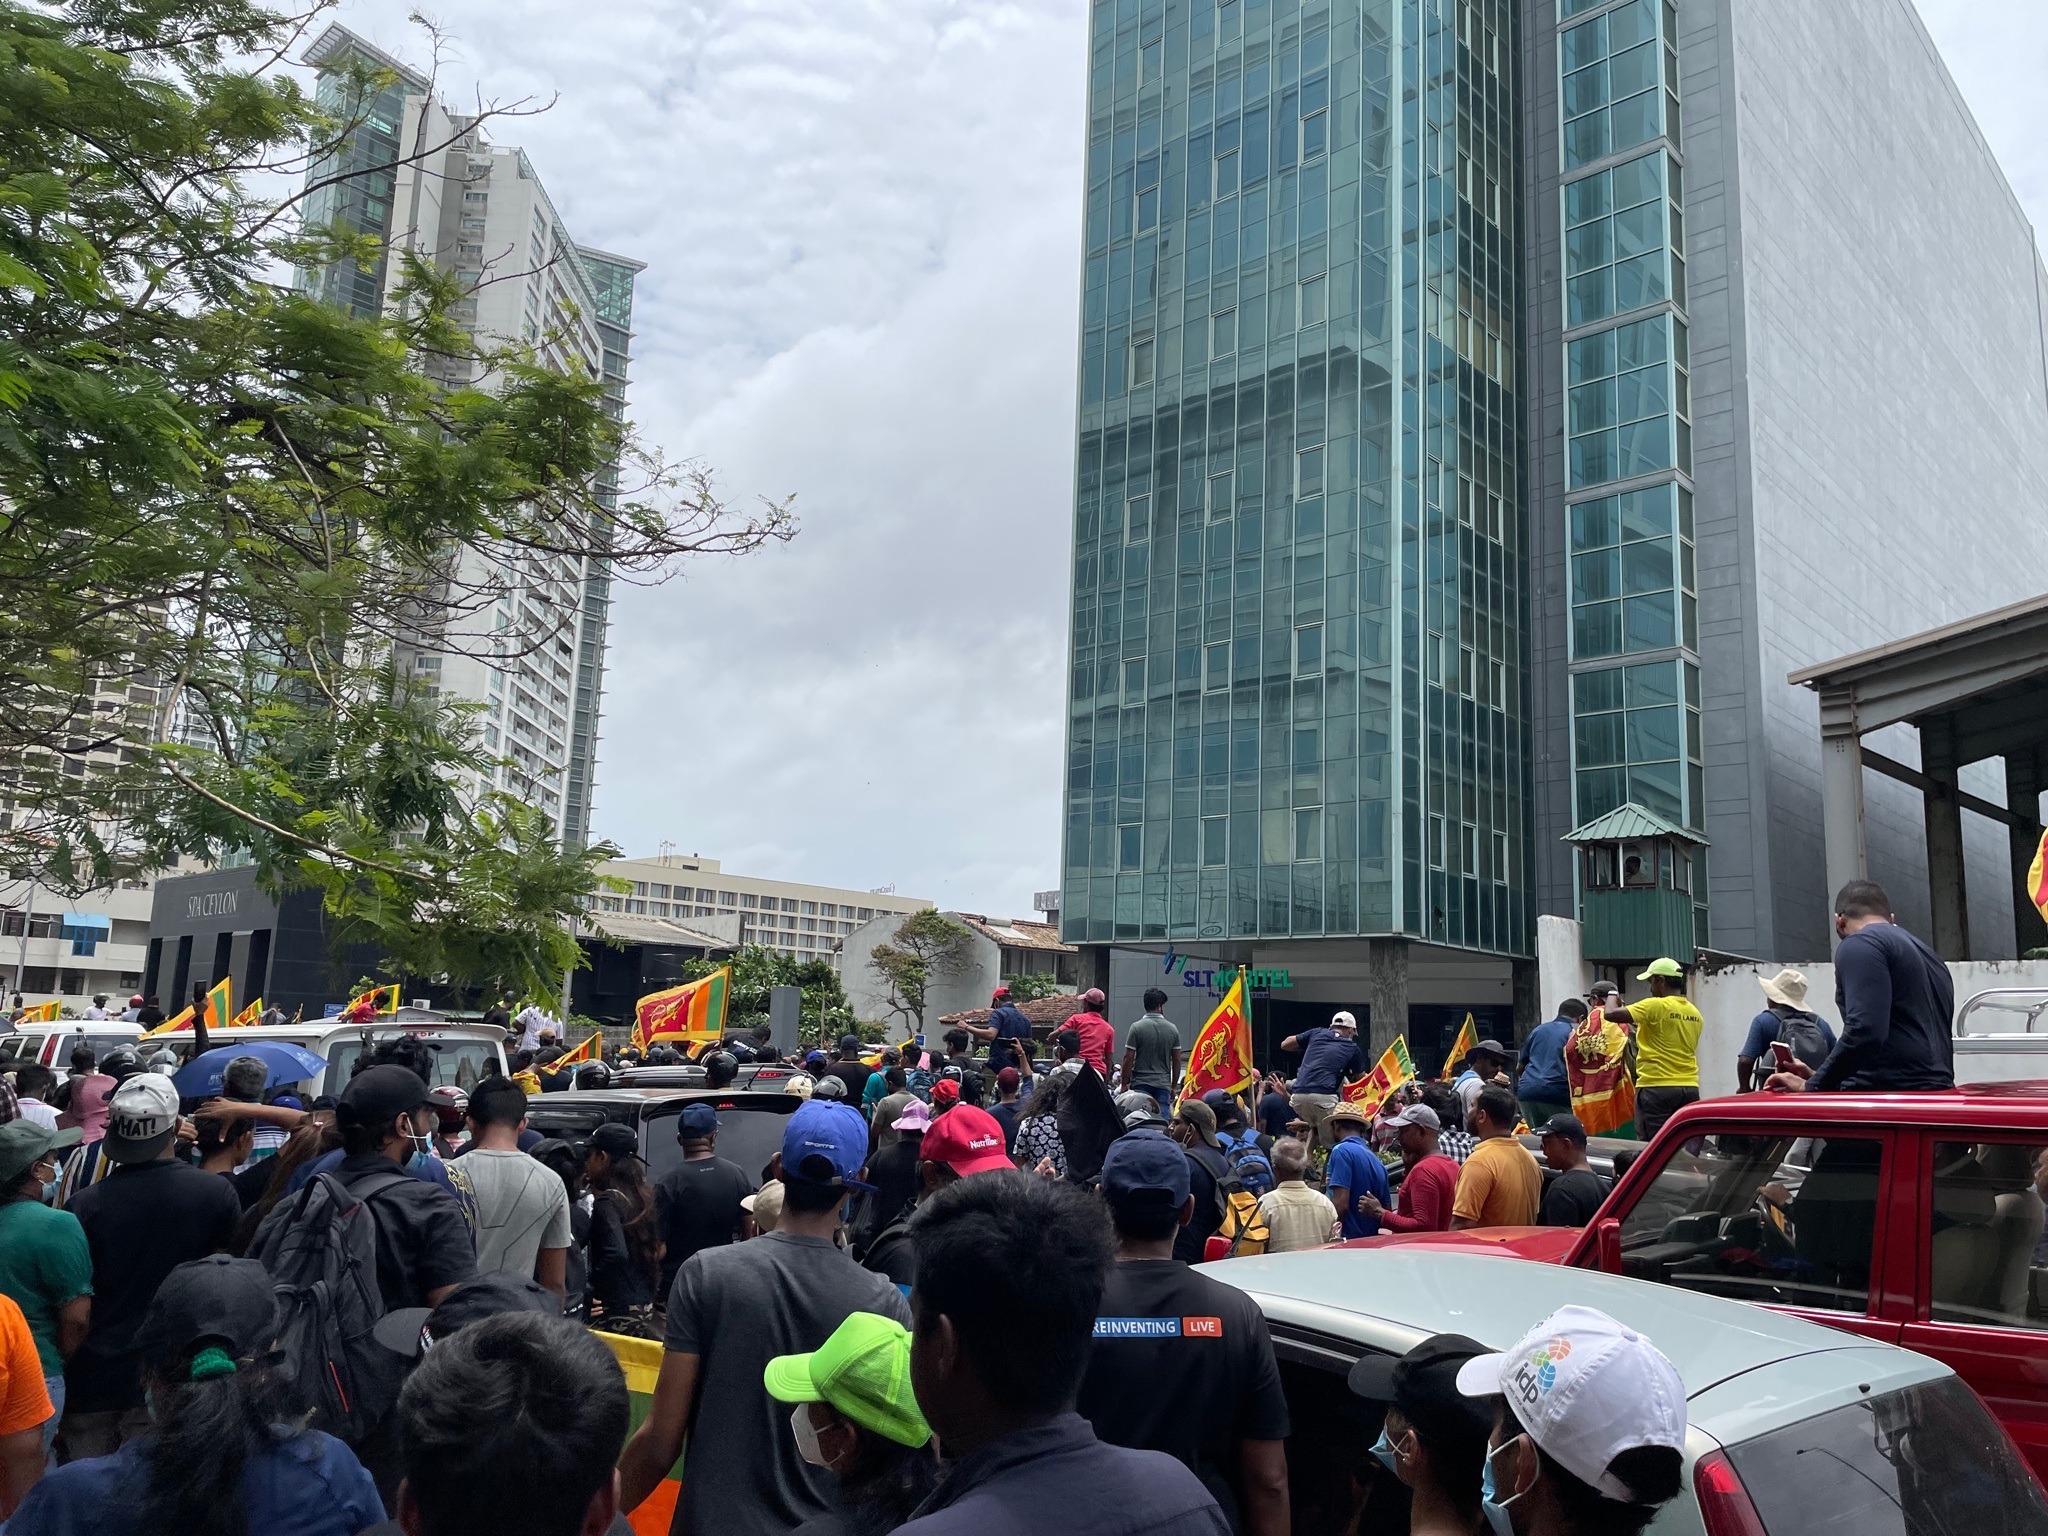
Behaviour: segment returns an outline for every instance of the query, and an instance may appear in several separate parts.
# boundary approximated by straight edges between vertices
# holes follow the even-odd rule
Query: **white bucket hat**
[[[1797,1009],[1803,1009],[1809,982],[1804,974],[1794,969],[1784,968],[1770,978],[1759,978],[1760,987],[1770,1002]]]

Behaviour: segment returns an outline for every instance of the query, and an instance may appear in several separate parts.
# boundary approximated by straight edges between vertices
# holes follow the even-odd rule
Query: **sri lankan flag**
[[[1446,1060],[1442,1076],[1442,1081],[1451,1081],[1457,1076],[1465,1057],[1477,1042],[1476,1025],[1473,1015],[1468,1012]]]
[[[2026,883],[2027,894],[2044,918],[2048,920],[2048,831],[2044,831],[2043,836],[2029,870]]]
[[[60,1016],[60,1003],[56,999],[40,1004],[27,1007],[16,1017],[16,1023],[45,1022],[56,1022]]]
[[[226,1028],[234,1016],[231,992],[231,979],[223,977],[209,992],[207,999],[208,1014],[206,1022],[209,1028]]]
[[[1182,1098],[1197,1098],[1214,1088],[1236,1093],[1257,1082],[1245,998],[1244,973],[1241,969],[1190,1047],[1182,1088]]]
[[[626,1337],[597,1330],[595,1336],[612,1350],[620,1365],[629,1392],[630,1432],[637,1431],[650,1411],[664,1352],[661,1341]],[[635,1510],[623,1512],[636,1536],[668,1536],[681,1488],[683,1464],[681,1457],[652,1492]]]
[[[189,1005],[179,1013],[166,1019],[162,1023],[147,1031],[139,1038],[145,1039],[164,1034],[191,1031],[194,1017],[194,1009]]]
[[[233,1027],[248,1027],[257,1025],[264,1010],[264,1002],[259,996],[234,1015],[231,1023]]]
[[[660,1042],[698,1044],[723,1037],[730,980],[730,966],[693,981],[640,998],[637,1004],[632,1040],[634,1045],[643,1051]]]
[[[1403,1035],[1394,1041],[1371,1070],[1352,1082],[1343,1084],[1340,1091],[1343,1099],[1360,1105],[1369,1116],[1374,1116],[1392,1093],[1416,1076],[1415,1067]]]
[[[360,1006],[367,1004],[374,1015],[394,1013],[398,1010],[400,987],[396,984],[374,988],[349,1000],[342,1011],[344,1016],[352,1013]]]
[[[600,1060],[602,1035],[600,1030],[572,1051],[566,1053],[540,1070],[549,1075],[586,1063]]]

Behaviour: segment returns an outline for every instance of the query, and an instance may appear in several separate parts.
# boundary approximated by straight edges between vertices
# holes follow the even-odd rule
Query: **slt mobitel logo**
[[[1237,970],[1231,967],[1198,969],[1188,968],[1188,956],[1170,951],[1163,956],[1163,974],[1180,975],[1184,988],[1201,990],[1213,998],[1220,998]],[[1282,989],[1292,989],[1290,972],[1283,968],[1249,969],[1245,974],[1249,990],[1256,995]]]

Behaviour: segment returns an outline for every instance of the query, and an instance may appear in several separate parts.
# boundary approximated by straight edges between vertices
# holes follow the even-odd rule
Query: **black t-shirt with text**
[[[1247,1440],[1284,1440],[1290,1432],[1289,1412],[1265,1318],[1248,1294],[1199,1273],[1177,1260],[1119,1262],[1105,1286],[1077,1408],[1104,1442],[1171,1454],[1193,1470],[1240,1529],[1240,1445]]]
[[[665,1295],[682,1264],[698,1251],[736,1241],[744,1213],[740,1201],[757,1190],[756,1182],[739,1165],[715,1156],[683,1161],[662,1177],[655,1190],[660,1234],[667,1247],[661,1270],[661,1293]]]
[[[1577,1227],[1589,1224],[1606,1197],[1608,1189],[1606,1182],[1590,1169],[1580,1168],[1561,1173],[1547,1182],[1542,1194],[1539,1219],[1540,1225]]]

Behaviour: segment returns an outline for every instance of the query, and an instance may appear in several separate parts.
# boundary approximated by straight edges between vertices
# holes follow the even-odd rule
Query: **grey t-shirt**
[[[519,1151],[473,1148],[448,1164],[451,1178],[468,1185],[475,1200],[477,1272],[504,1272],[532,1278],[539,1249],[568,1248],[571,1240],[570,1212],[565,1187],[559,1175],[527,1154]]]
[[[697,1410],[686,1453],[684,1487],[672,1530],[675,1536],[781,1536],[832,1507],[834,1481],[829,1473],[801,1461],[790,1424],[790,1406],[773,1399],[762,1386],[766,1366],[773,1357],[814,1351],[855,1311],[875,1312],[909,1326],[910,1314],[902,1292],[886,1278],[863,1269],[828,1240],[778,1231],[732,1245],[701,1250],[683,1265],[669,1297],[665,1350],[700,1356]]]
[[[1172,1084],[1172,1053],[1181,1046],[1178,1028],[1163,1015],[1148,1013],[1129,1028],[1124,1041],[1125,1048],[1135,1051],[1131,1081],[1133,1085],[1168,1087]]]

